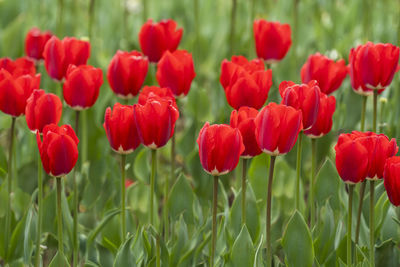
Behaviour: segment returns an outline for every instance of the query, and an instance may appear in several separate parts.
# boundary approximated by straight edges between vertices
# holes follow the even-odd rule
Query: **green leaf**
[[[282,243],[283,249],[285,253],[285,257],[286,261],[289,266],[304,267],[312,266],[314,261],[314,254],[313,243],[309,229],[302,216],[298,211],[295,211],[288,223],[284,233]]]
[[[27,217],[25,225],[24,234],[24,249],[23,247],[24,255],[24,263],[29,264],[33,250],[33,245],[37,234],[34,227],[36,225],[32,222],[36,219],[34,208],[32,204],[29,210],[28,209]]]
[[[150,175],[150,171],[149,158],[148,154],[149,150],[147,149],[142,149],[137,155],[134,162],[134,166],[133,168],[135,177],[139,180],[145,183],[148,183]]]
[[[171,190],[170,195],[168,199],[168,209],[172,220],[177,220],[182,213],[186,222],[193,224],[194,222],[193,210],[194,200],[195,196],[187,178],[181,173],[173,186]]]
[[[49,267],[70,267],[70,266],[67,259],[63,253],[59,251],[58,251],[54,257],[53,258],[49,265]]]
[[[375,253],[375,263],[379,266],[398,266],[398,265],[400,261],[398,249],[395,242],[391,239],[390,239],[383,242],[378,246],[376,246]]]
[[[328,199],[330,203],[333,210],[338,211],[340,210],[340,202],[338,193],[340,190],[341,181],[337,173],[337,171],[330,159],[327,159],[322,166],[320,170],[317,175],[315,185],[315,194],[317,203],[321,208],[325,203]]]
[[[248,176],[249,182],[251,183],[256,199],[259,204],[259,209],[261,210],[263,206],[264,206],[266,202],[266,198],[267,194],[266,193],[268,182],[267,175],[268,173],[270,157],[264,153],[252,159],[249,169]]]
[[[120,248],[117,253],[113,266],[116,267],[122,266],[131,267],[137,267],[136,263],[135,256],[130,248],[131,248],[132,241],[134,240],[134,236],[129,237],[125,242]]]
[[[231,258],[234,266],[240,267],[245,266],[253,266],[255,258],[255,252],[252,241],[251,237],[247,229],[246,225],[243,225],[242,229],[240,233],[236,239],[233,245],[231,253]]]

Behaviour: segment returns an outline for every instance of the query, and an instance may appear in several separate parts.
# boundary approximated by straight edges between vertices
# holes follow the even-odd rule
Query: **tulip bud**
[[[162,98],[172,102],[173,106],[177,109],[178,109],[175,98],[174,97],[170,89],[166,87],[161,88],[156,86],[144,86],[141,91],[138,98],[138,104],[142,105],[146,105],[145,104],[149,98]]]
[[[25,41],[25,52],[28,57],[33,59],[35,60],[39,60],[43,59],[43,53],[45,45],[50,38],[52,37],[52,33],[49,31],[42,32],[37,28],[33,27],[35,28],[30,29],[26,36]]]

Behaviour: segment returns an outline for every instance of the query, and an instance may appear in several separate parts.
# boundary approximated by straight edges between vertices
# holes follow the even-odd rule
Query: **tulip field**
[[[398,142],[400,135],[400,64],[400,2],[391,0],[374,1],[370,0],[296,0],[290,1],[262,0],[56,0],[2,0],[0,7],[0,266],[19,267],[32,266],[71,267],[195,266],[280,267],[400,266],[400,161]]]

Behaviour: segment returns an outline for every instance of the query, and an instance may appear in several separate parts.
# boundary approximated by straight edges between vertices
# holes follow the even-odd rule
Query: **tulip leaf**
[[[132,241],[133,241],[135,236],[132,235],[123,243],[117,253],[113,266],[115,267],[124,266],[129,267],[133,267],[137,266],[136,263],[135,255],[133,253],[131,249]]]
[[[59,251],[58,251],[54,257],[53,258],[49,265],[49,267],[70,267],[70,266],[67,259],[63,253]]]
[[[170,214],[171,220],[175,221],[182,214],[183,214],[185,222],[194,223],[193,209],[194,199],[195,197],[192,188],[189,183],[186,177],[181,173],[170,191],[170,195],[168,199],[168,209]]]
[[[243,266],[253,266],[255,258],[255,252],[252,240],[250,235],[245,224],[243,226],[233,245],[230,257],[234,266],[240,267]]]
[[[135,177],[139,180],[145,183],[148,183],[150,175],[150,171],[149,158],[148,154],[149,150],[145,148],[142,148],[138,154],[137,154],[134,162],[134,166],[133,168]]]
[[[340,190],[341,181],[337,173],[337,171],[334,165],[330,159],[327,159],[323,164],[320,170],[317,175],[315,184],[314,189],[315,187],[315,194],[317,203],[321,208],[325,203],[328,199],[333,210],[338,211],[340,210],[340,202],[338,193]]]

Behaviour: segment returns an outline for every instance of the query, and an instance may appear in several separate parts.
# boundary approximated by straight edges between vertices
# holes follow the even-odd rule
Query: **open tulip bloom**
[[[44,48],[48,40],[53,36],[51,32],[49,31],[41,32],[39,28],[34,27],[29,30],[25,38],[25,54],[30,58],[36,61],[42,60],[43,58],[43,54]]]

